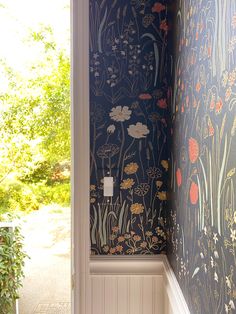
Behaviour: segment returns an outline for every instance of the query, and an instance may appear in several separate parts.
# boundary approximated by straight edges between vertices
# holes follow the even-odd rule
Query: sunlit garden
[[[0,38],[1,42],[0,63],[0,223],[0,304],[1,314],[9,314],[15,312],[15,300],[18,299],[24,273],[24,265],[31,257],[24,249],[24,238],[21,231],[21,222],[33,213],[47,210],[48,214],[59,214],[66,208],[70,207],[70,70],[69,47],[69,6],[67,1],[29,1],[5,0],[0,2]],[[52,8],[55,8],[55,15],[52,14]]]

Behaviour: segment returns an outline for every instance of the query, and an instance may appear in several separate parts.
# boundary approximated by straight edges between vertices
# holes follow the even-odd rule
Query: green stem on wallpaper
[[[125,135],[124,126],[122,122],[121,121],[121,125],[122,137],[120,149],[119,158],[117,166],[117,172],[116,176],[118,179],[120,168],[120,166],[122,155],[124,145]]]
[[[123,180],[124,165],[125,159],[130,148],[131,148],[135,141],[135,139],[133,139],[131,143],[126,150],[123,156],[122,164],[121,171],[121,180]],[[120,164],[120,161],[119,162]]]
[[[220,172],[218,184],[217,201],[217,219],[218,231],[221,236],[222,229],[221,231],[221,228],[221,193],[221,188],[223,176],[225,169],[226,160],[227,152],[227,142],[228,144],[227,138],[227,134],[225,137],[225,141],[223,157]]]
[[[96,244],[96,239],[95,235],[96,231],[97,223],[98,218],[96,208],[93,204],[94,218],[93,226],[91,232],[91,238],[92,244]]]

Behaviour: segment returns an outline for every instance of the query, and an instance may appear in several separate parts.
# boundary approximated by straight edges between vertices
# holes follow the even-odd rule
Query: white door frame
[[[71,198],[72,208],[72,314],[91,314],[90,289],[90,273],[89,269],[90,251],[90,226],[89,203],[90,180],[89,165],[90,153],[89,120],[89,0],[71,0],[71,58],[71,99],[72,103],[71,108],[71,120],[72,142],[71,154],[72,164]]]

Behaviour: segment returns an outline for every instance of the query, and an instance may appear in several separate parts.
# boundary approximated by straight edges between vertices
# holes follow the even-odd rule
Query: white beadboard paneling
[[[92,279],[92,314],[190,314],[180,288],[165,256],[155,258],[127,258],[123,257],[123,259],[117,258],[97,258],[91,260],[90,270]]]
[[[151,276],[147,276],[143,277],[143,284],[142,282],[143,288],[143,297],[142,295],[143,300],[142,309],[142,313],[151,314],[155,313],[154,312],[154,299],[155,297],[153,291],[153,283],[155,280],[156,279]]]
[[[92,314],[164,314],[164,304],[163,281],[162,276],[155,276],[145,275],[140,276],[136,275],[129,276],[125,275],[101,275],[103,276],[93,275],[92,278]]]
[[[105,283],[105,290],[104,288],[105,296],[104,298],[105,302],[105,309],[104,314],[117,314],[118,308],[118,293],[117,286],[118,278],[116,277],[110,276],[106,276],[104,277]]]
[[[154,277],[153,278],[153,290],[154,306],[154,310],[153,314],[164,314],[165,303],[164,296],[164,291],[163,276],[156,276]]]
[[[118,291],[118,314],[129,314],[129,298],[130,300],[129,293],[129,278],[126,276],[121,276],[117,278],[118,283],[117,287]]]
[[[105,278],[101,276],[93,276],[91,281],[92,289],[91,297],[92,299],[92,314],[104,314],[104,309],[105,285]]]
[[[134,313],[137,314],[142,314],[142,306],[143,308],[142,299],[142,277],[140,276],[137,276],[133,277],[129,277],[130,283],[129,287],[130,291],[130,301],[129,299],[130,314]]]

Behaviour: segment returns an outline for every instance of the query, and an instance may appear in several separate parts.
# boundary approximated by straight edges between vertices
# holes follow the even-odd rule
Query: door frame
[[[71,134],[72,141],[71,150],[71,157],[72,163],[71,174],[71,194],[72,216],[72,312],[74,314],[91,314],[90,289],[90,272],[89,268],[90,254],[90,218],[89,209],[90,173],[89,169],[90,151],[89,120],[89,0],[71,0]]]

